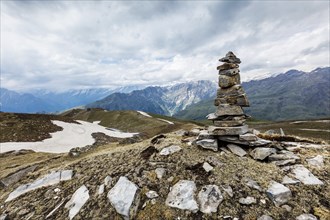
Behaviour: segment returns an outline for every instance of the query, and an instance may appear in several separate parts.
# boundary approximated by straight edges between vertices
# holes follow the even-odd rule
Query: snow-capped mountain
[[[32,90],[28,92],[24,93],[1,88],[1,111],[8,112],[31,113],[42,112],[47,113],[54,112],[58,112],[79,106],[83,106],[87,104],[103,98],[115,92],[130,92],[134,90],[144,88],[143,86],[127,86],[114,89],[99,88],[85,89],[74,89],[66,91],[60,92],[54,92],[46,90]]]
[[[194,82],[182,83],[176,85],[163,87],[148,87],[142,90],[138,90],[127,94],[119,93],[113,93],[105,98],[85,106],[88,107],[98,107],[110,110],[139,110],[157,114],[172,115],[190,105],[198,102],[204,99],[207,99],[214,96],[216,92],[216,84],[210,81],[198,81]]]

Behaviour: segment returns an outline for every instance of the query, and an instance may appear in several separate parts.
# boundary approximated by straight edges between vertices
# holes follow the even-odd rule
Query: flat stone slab
[[[239,140],[239,139],[238,135],[234,135],[230,136],[231,135],[227,135],[225,136],[221,136],[217,137],[219,140],[224,141],[230,143],[238,144],[243,145],[256,147],[261,146],[263,146],[272,142],[264,139],[258,138],[257,139],[256,141],[247,141]]]
[[[196,186],[194,182],[193,181],[185,180],[180,180],[179,182],[174,185],[169,193],[165,202],[166,205],[171,207],[178,208],[184,210],[189,210],[193,212],[197,212],[198,210],[198,205],[194,197],[194,195],[196,190]]]
[[[65,170],[61,171],[53,172],[47,175],[42,178],[38,179],[31,183],[22,185],[17,188],[11,193],[9,195],[5,202],[8,202],[30,191],[43,187],[57,184],[61,181],[66,181],[71,179],[72,177],[73,171],[71,170]]]
[[[69,209],[69,218],[72,219],[73,219],[75,215],[79,213],[80,210],[87,201],[89,198],[89,191],[85,185],[82,185],[79,189],[75,191],[70,200],[65,204],[65,208]]]
[[[308,165],[318,168],[322,168],[324,165],[324,159],[322,155],[318,155],[312,158],[306,159],[306,160],[308,164]]]
[[[232,153],[238,156],[242,157],[246,155],[248,153],[240,147],[236,145],[232,144],[228,144],[227,147]]]
[[[244,115],[244,113],[242,107],[235,105],[223,104],[219,104],[215,113],[215,115],[219,117],[219,116],[234,115]]]
[[[296,180],[287,176],[284,176],[282,182],[282,184],[296,184],[301,182],[298,180]]]
[[[116,209],[117,213],[121,214],[124,218],[125,219],[129,219],[130,217],[130,210],[133,203],[136,197],[136,193],[138,189],[138,187],[132,182],[127,179],[127,177],[121,176],[118,181],[113,188],[109,191],[107,196],[112,206]]]
[[[216,139],[201,139],[203,140],[199,140],[195,142],[196,145],[205,149],[207,149],[215,151],[215,152],[218,151],[218,143]]]
[[[271,182],[266,192],[268,196],[273,202],[276,206],[279,206],[284,204],[289,201],[292,197],[292,194],[289,188],[285,187],[284,185],[274,181],[271,181]]]
[[[20,181],[21,179],[29,173],[34,171],[36,169],[37,165],[33,165],[33,166],[28,167],[20,170],[0,180],[0,185],[2,185],[6,187]]]
[[[247,134],[239,135],[239,140],[242,141],[257,141],[258,139],[259,138],[255,135],[250,133],[245,133]]]
[[[306,168],[302,165],[295,165],[293,169],[291,171],[295,178],[301,181],[303,184],[308,185],[323,185],[324,183],[315,176]]]
[[[251,155],[253,159],[258,160],[262,160],[266,159],[269,155],[276,153],[276,149],[272,148],[260,147],[256,148],[254,150],[250,152],[250,156]]]
[[[176,145],[172,145],[172,146],[167,147],[161,150],[159,154],[163,156],[166,156],[172,154],[181,150],[182,148],[180,146]]]
[[[200,211],[204,213],[208,213],[217,212],[217,209],[220,203],[222,202],[223,198],[218,186],[214,185],[206,185],[205,187],[204,185],[198,194],[198,200],[200,207]]]
[[[244,126],[234,127],[223,127],[209,126],[208,130],[210,134],[215,135],[223,136],[228,135],[240,135],[244,134],[248,132],[248,126],[246,125],[242,125]]]

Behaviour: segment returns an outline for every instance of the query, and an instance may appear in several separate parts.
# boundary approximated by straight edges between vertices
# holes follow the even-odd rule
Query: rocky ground
[[[45,154],[29,152],[11,153],[1,156],[0,219],[70,219],[108,219],[238,219],[270,219],[266,216],[276,219],[329,219],[330,196],[329,157],[329,146],[323,145],[281,142],[274,142],[266,146],[267,153],[244,147],[220,146],[220,150],[216,152],[198,147],[194,144],[201,130],[195,129],[190,132],[179,131],[166,134],[157,138],[149,139],[133,144],[114,143],[96,147],[75,157],[71,157],[66,154]],[[8,201],[18,187],[30,183],[30,185],[19,188],[22,192],[32,186],[32,190]],[[72,175],[61,175],[57,178],[55,171],[72,171]],[[29,158],[29,162],[24,165],[18,164]],[[303,214],[314,215],[306,218]]]

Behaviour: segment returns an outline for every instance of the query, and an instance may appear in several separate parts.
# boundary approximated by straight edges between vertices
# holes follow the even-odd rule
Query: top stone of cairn
[[[226,55],[226,56],[218,60],[221,62],[231,63],[236,64],[240,64],[241,62],[239,58],[237,58],[233,52],[229,51]]]

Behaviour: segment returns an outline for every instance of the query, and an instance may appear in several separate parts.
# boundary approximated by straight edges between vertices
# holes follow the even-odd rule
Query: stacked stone
[[[217,67],[217,70],[219,70],[219,87],[220,87],[217,91],[217,96],[214,103],[217,108],[216,112],[208,115],[208,119],[213,121],[214,126],[209,126],[209,134],[217,136],[230,135],[240,135],[244,134],[248,132],[248,127],[245,123],[247,117],[244,113],[242,107],[248,107],[249,105],[246,95],[241,85],[240,78],[239,69],[240,59],[236,57],[234,53],[230,51],[222,58],[218,60],[225,63]]]

